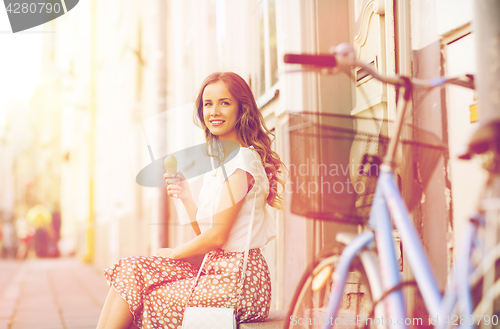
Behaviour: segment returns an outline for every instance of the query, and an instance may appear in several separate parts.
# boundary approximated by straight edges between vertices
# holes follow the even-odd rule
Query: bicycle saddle
[[[471,159],[474,155],[479,154],[483,154],[490,150],[491,150],[498,154],[500,153],[500,119],[496,119],[479,126],[473,133],[468,143],[462,152],[459,153],[458,157],[461,159],[467,160]]]

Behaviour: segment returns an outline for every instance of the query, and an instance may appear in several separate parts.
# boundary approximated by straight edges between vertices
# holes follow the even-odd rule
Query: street
[[[0,329],[54,329],[58,328],[71,329],[88,329],[96,327],[102,306],[108,291],[108,287],[101,270],[91,265],[85,265],[80,260],[73,258],[59,258],[55,259],[31,259],[24,262],[0,259]]]

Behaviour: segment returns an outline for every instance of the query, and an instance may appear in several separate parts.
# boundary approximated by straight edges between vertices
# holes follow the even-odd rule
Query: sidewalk
[[[33,259],[22,262],[11,260],[0,259],[0,329],[95,329],[105,299],[109,289],[101,270],[93,266],[83,264],[80,260],[72,258],[60,258],[56,259]],[[264,328],[268,329],[283,328],[285,323],[284,312],[276,311],[279,316],[262,323],[248,323],[240,325],[241,329],[251,329]],[[353,314],[341,311],[338,317],[349,319]],[[348,325],[338,325],[335,329],[345,329],[352,327]]]
[[[54,329],[58,328],[69,329],[92,329],[96,327],[102,306],[108,291],[108,287],[101,270],[73,258],[59,258],[57,259],[33,259],[22,262],[0,259],[0,329]]]

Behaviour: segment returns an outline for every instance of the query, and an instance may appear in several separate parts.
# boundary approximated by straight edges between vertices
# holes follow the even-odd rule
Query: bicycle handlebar
[[[322,67],[326,67],[333,68],[337,66],[337,61],[335,55],[329,54],[321,54],[317,55],[307,54],[284,54],[284,62],[286,63],[293,64],[310,65]]]
[[[337,68],[342,68],[361,67],[370,75],[379,81],[400,87],[405,85],[405,81],[399,76],[385,76],[378,73],[365,63],[356,59],[355,53],[353,47],[348,44],[342,43],[337,46],[332,54],[284,54],[284,62],[288,64],[298,64],[330,69]],[[459,77],[451,78],[439,77],[431,80],[411,79],[410,82],[413,88],[430,89],[446,84],[454,84],[471,89],[475,89],[474,83],[474,79],[472,75],[465,75],[465,77]]]
[[[361,67],[367,73],[376,79],[385,83],[393,85],[397,87],[401,87],[406,91],[402,94],[404,101],[399,104],[397,123],[394,138],[391,138],[386,155],[384,159],[384,164],[391,168],[395,168],[395,164],[393,160],[395,157],[396,149],[399,139],[405,114],[412,89],[431,89],[448,83],[462,86],[468,88],[474,89],[474,80],[472,75],[467,75],[460,78],[452,78],[440,77],[430,80],[426,80],[414,79],[398,75],[394,76],[386,76],[378,73],[368,65],[358,59],[352,46],[346,43],[342,43],[336,46],[332,54],[321,54],[317,55],[309,54],[286,54],[284,57],[284,63],[307,65],[320,68],[324,72],[335,73],[335,68],[344,68]]]

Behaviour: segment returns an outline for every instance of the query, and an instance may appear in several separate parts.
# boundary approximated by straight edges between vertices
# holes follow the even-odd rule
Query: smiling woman
[[[135,326],[145,328],[181,328],[186,306],[233,308],[237,323],[263,320],[268,316],[271,299],[271,281],[267,263],[260,249],[277,235],[267,206],[279,208],[284,205],[277,186],[284,183],[280,174],[286,169],[279,157],[271,148],[273,135],[266,127],[249,86],[240,76],[231,72],[211,74],[203,83],[196,101],[195,119],[205,133],[208,152],[219,161],[215,167],[203,177],[203,185],[196,203],[193,198],[188,182],[181,172],[164,174],[168,195],[182,201],[197,237],[175,248],[161,248],[154,257],[127,257],[105,270],[105,275],[111,287],[97,328],[129,328],[132,322]],[[197,268],[185,259],[202,254],[206,254],[201,270]],[[236,150],[223,145],[236,144]]]
[[[220,140],[229,140],[238,142],[238,138],[236,128],[236,124],[239,114],[239,103],[229,91],[224,81],[220,80],[217,82],[207,85],[203,93],[203,117],[205,126],[207,127],[212,135],[217,135]]]

